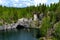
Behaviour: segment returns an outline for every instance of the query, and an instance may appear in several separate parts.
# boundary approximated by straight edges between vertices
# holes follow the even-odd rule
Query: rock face
[[[30,23],[32,20],[30,19],[24,18],[20,18],[22,19],[19,19],[17,23],[20,25],[22,25],[26,27],[29,27]]]
[[[32,14],[35,14],[33,15],[34,19],[34,21],[39,20],[40,20],[45,16],[43,15],[45,14],[36,12]]]
[[[39,18],[41,21],[44,16],[44,14],[42,12],[39,16]]]
[[[19,25],[23,25],[21,26],[19,27],[22,27],[23,26],[27,28],[32,26],[33,27],[34,26],[35,28],[36,24],[38,25],[39,24],[40,26],[41,22],[42,17],[43,19],[43,14],[40,14],[38,19],[38,15],[36,14],[34,14],[34,20],[31,19],[33,18],[29,19],[25,18],[17,19],[19,20],[15,23],[9,24],[4,24],[3,27],[0,28],[6,30],[7,29],[11,29],[15,28]]]
[[[34,21],[38,20],[37,14],[34,14]]]
[[[16,28],[19,24],[21,26],[17,27],[19,28],[23,26],[27,28],[30,27],[30,23],[32,22],[32,19],[22,18],[21,19],[17,19],[19,20],[15,23],[9,24],[4,24],[2,28],[1,26],[1,30],[12,29]]]

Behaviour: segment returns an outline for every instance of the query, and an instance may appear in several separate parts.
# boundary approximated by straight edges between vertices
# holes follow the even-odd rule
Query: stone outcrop
[[[15,23],[7,24],[9,23],[7,23],[2,26],[1,27],[0,29],[3,30],[9,29],[13,29],[17,27],[17,25],[21,25],[28,28],[29,27],[36,27],[40,25],[42,21],[41,21],[43,17],[43,13],[39,15],[39,19],[36,13],[34,16],[34,17],[33,21],[31,17],[30,19],[25,18],[17,19],[19,20]]]
[[[17,25],[21,25],[25,27],[30,27],[30,25],[32,21],[32,19],[22,18],[21,19],[17,19],[19,20],[15,23],[7,24],[7,23],[2,26],[0,26],[0,29],[3,30],[9,29],[13,29],[17,27]]]

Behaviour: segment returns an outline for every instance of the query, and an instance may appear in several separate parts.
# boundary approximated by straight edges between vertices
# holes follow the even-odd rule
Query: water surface
[[[11,30],[7,31],[0,31],[0,40],[37,40],[35,36],[34,35],[34,31],[21,30]]]

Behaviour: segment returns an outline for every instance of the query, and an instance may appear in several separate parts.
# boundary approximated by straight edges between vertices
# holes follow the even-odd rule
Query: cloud
[[[0,4],[2,4],[2,0],[0,0]]]
[[[49,1],[47,0],[0,0],[0,5],[1,5],[5,6],[3,5],[8,6],[19,7],[24,7],[28,6],[33,5],[37,6],[38,5],[41,3],[41,4],[46,3]],[[53,2],[54,1],[52,1],[52,2]],[[50,0],[50,1],[51,1],[51,0]]]
[[[34,0],[34,5],[36,6],[40,4],[41,3],[42,4],[47,2],[49,0]]]
[[[16,7],[22,7],[22,4],[14,4],[11,6]]]
[[[18,2],[20,0],[15,0],[13,1]]]
[[[51,2],[53,4],[56,2]]]

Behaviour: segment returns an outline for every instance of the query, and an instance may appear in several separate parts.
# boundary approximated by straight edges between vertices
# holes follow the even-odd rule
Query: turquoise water
[[[35,36],[34,35],[34,31],[21,30],[11,30],[7,31],[0,31],[0,40],[37,40]]]

